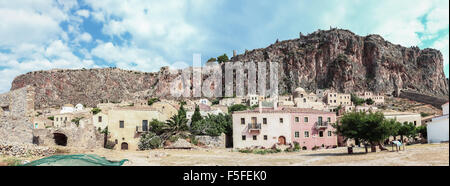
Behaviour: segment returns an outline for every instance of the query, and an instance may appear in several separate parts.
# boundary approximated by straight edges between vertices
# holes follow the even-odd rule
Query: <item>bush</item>
[[[138,146],[139,150],[143,150],[156,149],[160,147],[161,145],[161,141],[162,141],[160,137],[155,134],[155,133],[150,132],[148,133],[144,133],[140,138],[140,140]]]
[[[54,121],[54,116],[51,116],[46,119],[48,119],[52,121]]]
[[[157,102],[161,100],[158,98],[152,98],[148,100],[148,105],[151,106],[152,104]]]
[[[101,109],[97,108],[94,108],[90,111],[94,114],[92,115],[95,115],[101,112]]]
[[[294,151],[299,151],[301,148],[299,143],[298,142],[294,142]]]

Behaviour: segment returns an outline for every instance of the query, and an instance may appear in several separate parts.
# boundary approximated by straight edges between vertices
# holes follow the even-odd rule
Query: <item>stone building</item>
[[[165,121],[170,118],[168,118],[163,114],[159,111],[151,108],[135,107],[124,107],[120,108],[114,108],[108,111],[108,124],[107,124],[110,135],[109,139],[115,144],[116,144],[115,149],[128,150],[138,150],[139,139],[141,134],[149,130],[149,123],[154,119],[161,121]]]
[[[3,142],[26,143],[31,144],[33,139],[32,132],[33,125],[32,121],[34,110],[34,103],[35,95],[34,88],[28,86],[23,88],[8,92],[0,95],[0,137]]]

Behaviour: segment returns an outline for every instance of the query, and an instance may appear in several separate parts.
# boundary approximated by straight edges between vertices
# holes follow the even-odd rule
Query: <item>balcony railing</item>
[[[149,131],[148,130],[148,128],[146,128],[142,129],[144,128],[141,126],[136,126],[136,133],[141,133]],[[145,130],[143,129],[147,129]]]
[[[316,122],[315,125],[316,129],[326,129],[328,126],[329,125],[328,122]]]
[[[251,131],[257,131],[261,130],[261,124],[259,123],[249,123],[248,126],[248,130]]]

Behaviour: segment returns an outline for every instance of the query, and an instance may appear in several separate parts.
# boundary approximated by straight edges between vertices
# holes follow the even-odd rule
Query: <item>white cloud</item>
[[[89,10],[83,9],[76,11],[76,14],[82,17],[87,18],[91,15],[90,14]]]
[[[110,42],[102,43],[92,50],[92,55],[103,59],[109,62],[117,65],[117,67],[125,69],[134,70],[146,71],[153,72],[158,71],[160,67],[169,65],[163,57],[154,54],[146,50],[141,49],[134,46],[116,46]]]

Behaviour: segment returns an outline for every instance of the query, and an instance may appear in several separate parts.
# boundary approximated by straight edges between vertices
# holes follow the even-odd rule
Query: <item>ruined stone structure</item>
[[[40,129],[33,129],[33,143],[40,146],[54,146],[58,145],[59,146],[78,147],[88,149],[102,148],[104,141],[104,137],[91,123],[90,125],[80,126],[71,125],[67,127],[58,128]]]
[[[226,138],[225,134],[220,135],[222,136],[195,136],[195,139],[199,141],[198,142],[207,146],[207,147],[218,148],[225,148],[226,146],[225,147]]]
[[[23,88],[12,91],[4,94],[0,94],[0,140],[5,143],[21,143],[32,144],[32,127],[31,118],[34,112],[34,87],[28,86]]]
[[[440,109],[442,105],[448,102],[449,100],[449,98],[448,97],[438,96],[434,96],[422,94],[415,91],[407,90],[401,90],[400,93],[399,97],[408,99],[423,103],[429,104],[435,107]]]

